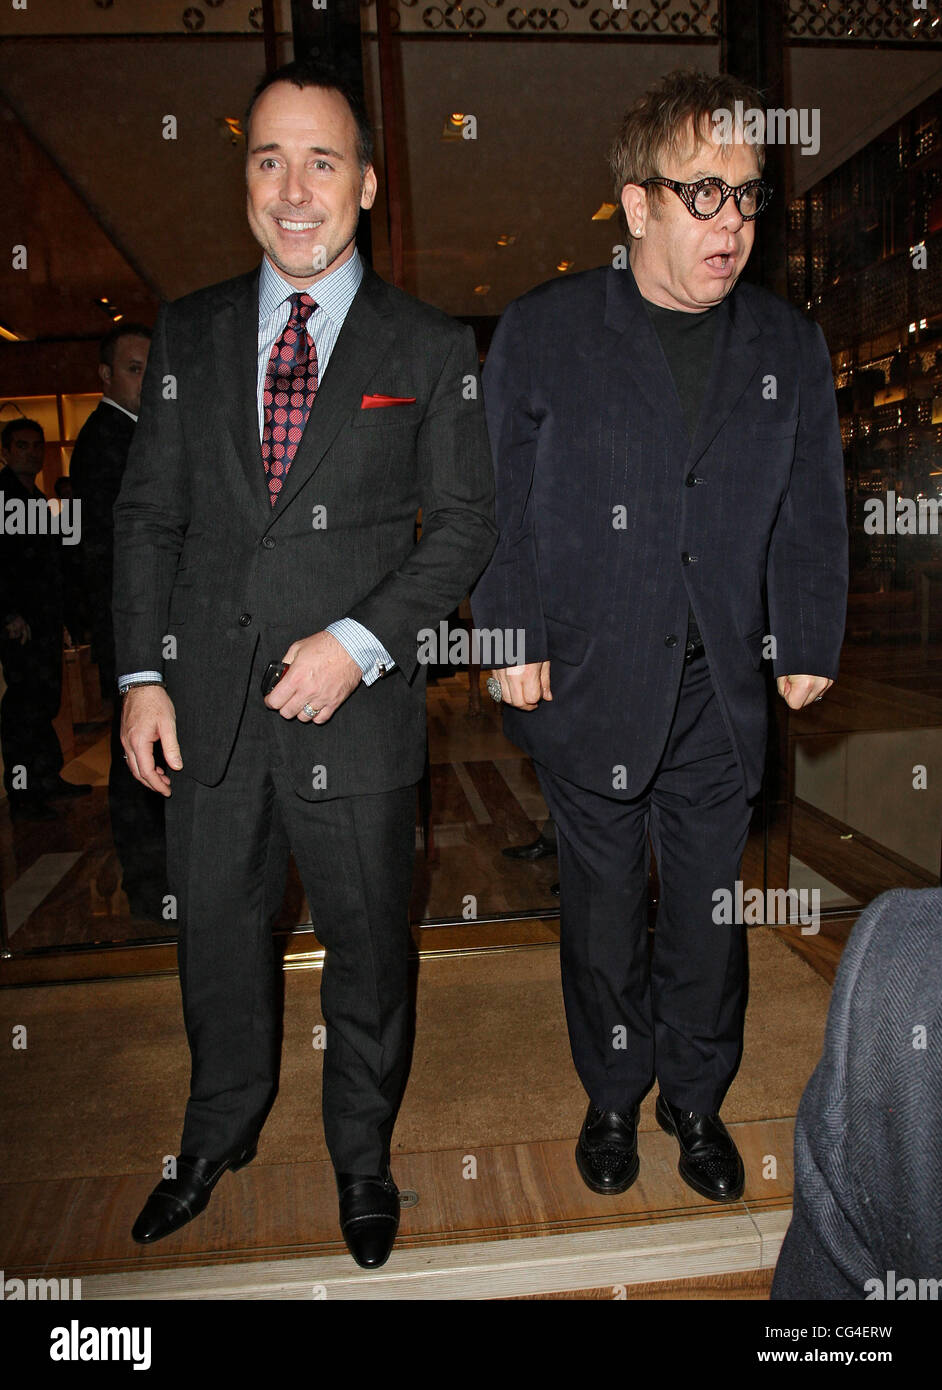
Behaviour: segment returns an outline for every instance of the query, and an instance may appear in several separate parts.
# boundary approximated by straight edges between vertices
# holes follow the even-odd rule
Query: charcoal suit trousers
[[[293,790],[275,743],[274,725],[282,716],[264,705],[259,684],[268,661],[279,658],[261,634],[237,739],[222,782],[212,787],[197,783],[182,773],[171,773],[172,793],[166,804],[169,889],[178,899],[180,975],[186,1028],[192,1056],[191,1086],[180,1151],[209,1158],[223,1156],[256,1138],[276,1091],[280,1035],[276,985],[280,962],[273,947],[272,924],[283,898],[289,852],[293,853],[326,961],[320,980],[321,1007],[326,1025],[326,1050],[314,1051],[312,1032],[304,1039],[305,1054],[313,1070],[323,1055],[323,1115],[327,1147],[336,1170],[374,1175],[384,1171],[407,1063],[409,1030],[408,964],[408,911],[414,855],[415,784],[374,794],[307,802]],[[310,725],[312,769],[317,763],[318,725]],[[309,975],[311,991],[317,988],[317,974]]]

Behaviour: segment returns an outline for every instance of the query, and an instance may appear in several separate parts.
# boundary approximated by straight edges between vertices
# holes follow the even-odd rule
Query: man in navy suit
[[[475,620],[482,626],[525,630],[525,662],[496,672],[508,736],[532,756],[558,833],[561,892],[561,967],[572,1054],[590,1101],[575,1157],[592,1191],[621,1192],[636,1179],[638,1105],[656,1076],[658,1122],[680,1142],[680,1175],[699,1193],[715,1201],[736,1200],[744,1190],[744,1165],[718,1113],[741,1057],[745,933],[722,913],[724,889],[733,901],[754,798],[760,789],[767,733],[766,661],[772,664],[779,693],[795,711],[822,697],[836,676],[846,608],[847,561],[842,452],[828,351],[819,328],[775,295],[740,281],[768,193],[761,177],[765,151],[734,124],[726,144],[716,115],[757,107],[759,95],[730,78],[681,71],[665,77],[629,110],[612,151],[612,171],[626,222],[629,250],[610,266],[541,285],[509,306],[496,332],[484,373],[486,411],[497,475],[498,547],[472,598]],[[661,898],[650,965],[645,927],[649,832],[658,863]]]

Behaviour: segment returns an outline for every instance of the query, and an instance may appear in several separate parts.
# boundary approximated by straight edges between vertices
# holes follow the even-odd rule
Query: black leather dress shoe
[[[706,1115],[680,1110],[669,1103],[659,1093],[656,1104],[656,1118],[663,1130],[677,1138],[680,1146],[678,1170],[685,1182],[700,1194],[714,1201],[723,1202],[738,1200],[743,1194],[745,1182],[744,1165],[735,1144],[718,1114]]]
[[[590,1102],[575,1151],[577,1167],[586,1185],[593,1191],[601,1194],[624,1192],[637,1178],[640,1166],[637,1147],[638,1104],[628,1113],[600,1110]]]
[[[385,1263],[392,1249],[398,1229],[400,1216],[399,1192],[388,1169],[384,1177],[338,1172],[336,1176],[339,1200],[341,1230],[349,1250],[358,1265],[365,1268],[377,1268]]]
[[[255,1144],[226,1159],[208,1159],[182,1154],[177,1158],[177,1178],[163,1180],[154,1188],[132,1229],[132,1237],[137,1243],[148,1244],[163,1238],[186,1224],[205,1209],[215,1184],[227,1169],[236,1171],[251,1162],[257,1154]]]
[[[534,861],[544,857],[557,856],[557,847],[555,843],[541,836],[535,841],[524,845],[507,847],[501,851],[505,857],[515,860]]]

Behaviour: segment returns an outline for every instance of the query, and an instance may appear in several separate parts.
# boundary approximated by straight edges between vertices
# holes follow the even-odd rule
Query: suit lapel
[[[738,296],[735,288],[721,304],[711,369],[695,434],[685,468],[690,468],[702,457],[740,400],[759,368],[759,356],[754,343],[761,331],[746,302]]]
[[[225,298],[221,300],[213,315],[213,339],[217,386],[223,418],[229,431],[239,459],[253,510],[261,510],[262,517],[272,512],[261,453],[258,425],[257,394],[258,293],[259,269],[237,280]]]
[[[682,409],[668,364],[630,268],[624,271],[611,268],[609,272],[606,290],[605,327],[609,340],[605,347],[606,355],[612,354],[619,371],[626,367],[659,421],[666,421],[669,429],[675,429],[683,440],[687,440]]]
[[[364,388],[376,368],[389,353],[394,337],[385,283],[365,264],[363,278],[347,314],[319,385],[311,411],[285,483],[273,513],[275,520],[288,507],[319,466],[341,428],[359,406]]]
[[[685,472],[705,453],[760,367],[754,341],[761,331],[747,304],[733,292],[721,303],[712,364],[695,435],[691,441],[673,378],[655,329],[648,316],[632,272],[610,269],[606,297],[605,330],[629,346],[626,353],[622,347],[617,358],[619,369],[625,364],[659,420],[665,421],[668,432],[677,437],[679,456],[685,459]]]

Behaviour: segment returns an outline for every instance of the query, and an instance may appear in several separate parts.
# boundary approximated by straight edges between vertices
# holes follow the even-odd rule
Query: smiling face
[[[716,215],[708,220],[694,218],[674,190],[626,184],[621,194],[632,240],[629,262],[642,295],[655,304],[681,311],[700,312],[720,302],[733,288],[746,265],[754,243],[755,221],[745,222],[730,196]],[[734,188],[761,175],[754,147],[745,143],[716,144],[711,141],[700,141],[686,159],[668,158],[662,162],[661,176],[688,184],[706,177],[718,178]]]
[[[252,112],[248,133],[247,184],[247,217],[253,234],[276,270],[297,289],[303,289],[348,260],[353,253],[359,210],[371,208],[376,195],[376,177],[371,165],[361,172],[357,152],[357,126],[346,99],[336,90],[314,87],[297,88],[292,83],[277,81],[260,95]]]

